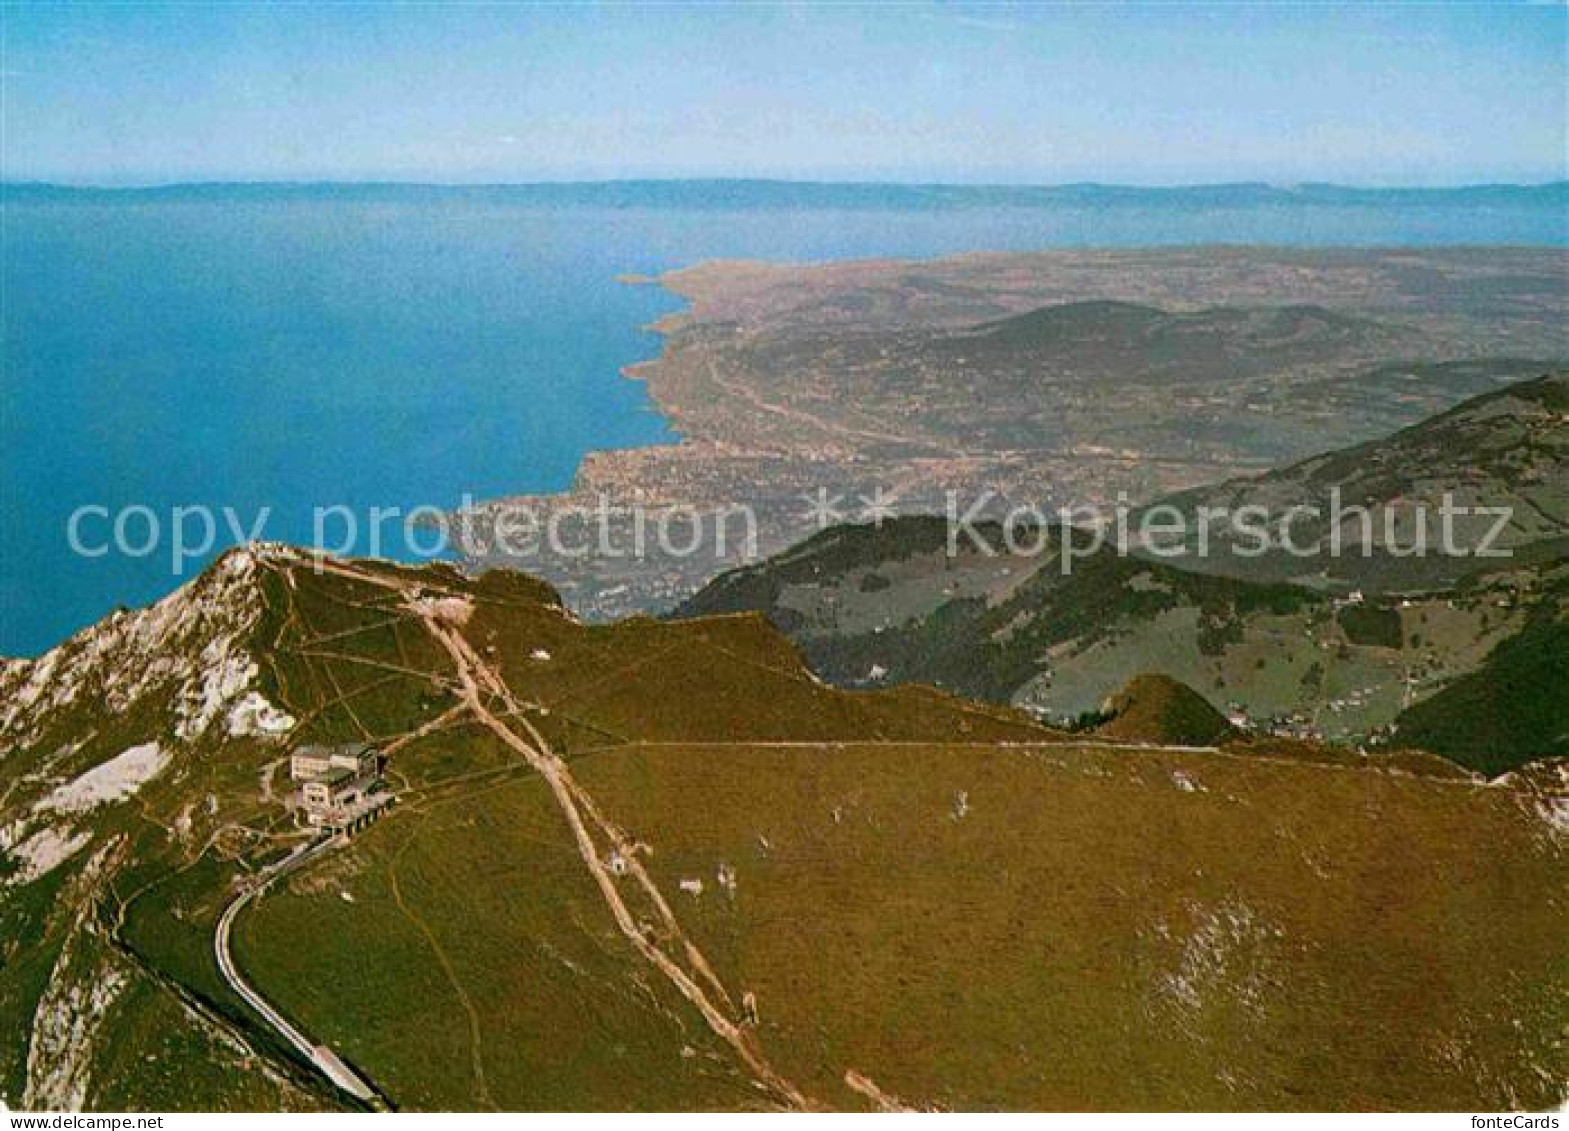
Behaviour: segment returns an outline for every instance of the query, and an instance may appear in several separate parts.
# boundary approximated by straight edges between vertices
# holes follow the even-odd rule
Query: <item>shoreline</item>
[[[1559,285],[1569,274],[1569,249],[1186,248],[967,252],[924,259],[881,257],[803,263],[713,258],[652,275],[618,275],[625,285],[659,286],[683,304],[642,327],[660,339],[658,351],[620,367],[619,377],[638,383],[673,437],[665,443],[585,451],[565,491],[501,496],[475,505],[486,516],[520,505],[541,514],[636,506],[647,512],[715,514],[737,503],[750,508],[758,523],[757,556],[778,552],[811,533],[801,502],[819,491],[849,501],[840,522],[855,518],[855,502],[888,487],[905,513],[943,513],[945,493],[994,495],[997,505],[1102,505],[1125,495],[1133,504],[1248,475],[1390,432],[1465,399],[1464,376],[1426,386],[1363,386],[1368,374],[1407,355],[1441,367],[1446,359],[1569,356],[1569,338],[1553,318],[1568,301],[1527,291],[1505,311],[1474,317],[1448,297],[1501,277]],[[583,614],[597,619],[668,610],[714,575],[749,558],[626,561],[592,554],[505,556],[480,548],[464,557],[477,567],[502,564],[538,573]],[[1116,318],[1198,327],[1227,343],[1260,318],[1269,349],[1269,318],[1286,318],[1279,361],[1264,361],[1245,398],[1224,369],[1194,387],[1181,376],[1142,386],[1137,367],[1122,395],[1099,387],[1097,374],[1119,375],[1118,342],[1143,340]],[[968,333],[1049,310],[1062,311],[1067,354],[1021,355],[966,366]],[[1062,364],[1064,371],[1008,378],[1019,364]],[[1135,352],[1128,365],[1153,365]]]

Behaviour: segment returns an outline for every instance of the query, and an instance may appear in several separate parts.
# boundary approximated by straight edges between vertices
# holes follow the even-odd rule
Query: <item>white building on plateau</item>
[[[380,773],[381,755],[378,751],[361,742],[334,747],[317,745],[303,746],[294,751],[290,759],[290,777],[298,783],[322,778],[335,770],[343,770],[356,777]]]
[[[382,759],[380,752],[364,744],[351,744],[337,747],[309,746],[299,748],[290,757],[290,777],[300,784],[296,799],[308,822],[314,825],[341,828],[378,811],[391,801],[393,796],[381,779]]]

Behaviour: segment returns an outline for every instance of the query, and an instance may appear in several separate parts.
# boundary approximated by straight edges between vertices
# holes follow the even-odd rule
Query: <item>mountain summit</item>
[[[1535,774],[1484,786],[1462,777],[1209,753],[1190,740],[1218,737],[1213,711],[1167,680],[1136,680],[1111,727],[1135,740],[1053,733],[1018,713],[919,686],[843,692],[818,682],[789,643],[756,614],[585,626],[543,584],[518,574],[320,558],[280,546],[236,550],[149,610],[117,614],[40,658],[6,667],[0,755],[0,1094],[13,1106],[98,1109],[1172,1107],[1546,1107],[1562,1101],[1561,1017],[1533,1005],[1562,995],[1560,798]]]
[[[1198,693],[1176,680],[1157,672],[1138,675],[1104,703],[1103,710],[1110,718],[1096,729],[1096,735],[1134,742],[1176,746],[1196,746],[1213,745],[1236,735],[1236,731],[1221,714]]]

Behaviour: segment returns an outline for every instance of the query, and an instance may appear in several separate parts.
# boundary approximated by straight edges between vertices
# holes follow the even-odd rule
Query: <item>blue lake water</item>
[[[245,525],[270,506],[264,537],[308,542],[315,506],[408,508],[565,487],[585,450],[666,442],[672,434],[620,368],[658,350],[645,324],[677,307],[662,290],[617,284],[621,272],[656,272],[718,255],[805,260],[881,255],[924,256],[964,250],[1230,242],[1313,244],[1565,243],[1563,192],[1475,200],[1218,198],[1202,196],[1103,198],[958,195],[933,201],[896,190],[782,199],[722,186],[686,191],[634,187],[578,193],[298,190],[153,194],[16,191],[4,202],[4,335],[0,390],[0,654],[33,655],[120,604],[144,604],[169,591],[234,537],[221,529],[212,552],[174,572],[166,533],[175,506],[231,507]],[[164,541],[148,556],[79,556],[67,541],[67,519],[82,506],[148,508],[164,527]],[[106,540],[110,523],[94,513],[80,530],[89,549]],[[394,522],[379,550],[404,555]],[[148,533],[143,512],[126,529],[139,543]]]

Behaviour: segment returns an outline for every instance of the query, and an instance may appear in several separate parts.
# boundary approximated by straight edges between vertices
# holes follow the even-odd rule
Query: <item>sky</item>
[[[1413,4],[779,4],[262,4],[10,3],[0,10],[3,178],[105,184],[206,180],[369,179],[476,182],[720,176],[933,182],[1182,184],[1245,181],[1420,185],[1565,179],[1568,8],[1563,3]]]

